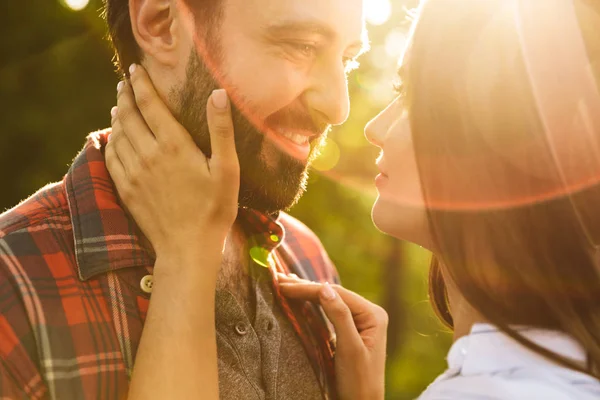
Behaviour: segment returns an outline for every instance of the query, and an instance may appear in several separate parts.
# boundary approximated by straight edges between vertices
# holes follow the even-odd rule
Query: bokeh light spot
[[[392,10],[392,6],[390,0],[366,0],[364,3],[364,7],[365,17],[368,23],[372,25],[381,25],[388,21],[391,16]]]
[[[388,56],[393,58],[397,58],[403,54],[406,44],[406,35],[404,31],[399,29],[395,29],[388,33],[385,40],[385,50]]]
[[[373,66],[378,69],[383,70],[389,66],[390,62],[390,58],[387,53],[386,47],[382,45],[377,45],[379,46],[374,46],[371,50],[368,55],[369,56]]]
[[[270,254],[268,250],[264,248],[256,246],[250,249],[249,253],[252,260],[259,265],[268,268],[268,259]]]
[[[72,10],[77,11],[83,10],[89,3],[89,0],[62,0],[60,1],[64,4],[63,5]]]
[[[271,241],[275,243],[278,243],[280,240],[278,236],[274,234],[273,233],[270,237]]]
[[[327,142],[326,146],[322,149],[321,154],[312,164],[314,168],[319,171],[328,171],[334,168],[338,163],[340,159],[340,149],[337,143],[330,138]]]

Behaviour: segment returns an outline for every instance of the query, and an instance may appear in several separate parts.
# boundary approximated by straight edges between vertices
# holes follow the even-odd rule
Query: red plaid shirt
[[[0,217],[0,399],[121,399],[126,397],[129,381],[149,304],[149,296],[140,286],[141,279],[152,272],[155,259],[146,239],[120,206],[104,162],[103,150],[109,131],[102,131],[90,135],[84,149],[76,158],[62,182],[51,184]],[[240,210],[238,218],[252,242],[251,258],[269,268],[279,304],[298,334],[312,363],[326,398],[335,398],[333,367],[334,337],[319,308],[308,303],[300,304],[287,302],[279,293],[275,271],[291,272],[311,280],[337,282],[338,277],[334,267],[314,233],[298,221],[282,212],[277,220],[251,210]]]

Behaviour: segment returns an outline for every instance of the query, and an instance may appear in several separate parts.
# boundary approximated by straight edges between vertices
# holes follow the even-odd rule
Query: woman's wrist
[[[154,268],[154,273],[157,278],[162,277],[169,280],[172,277],[188,279],[198,276],[202,276],[205,278],[216,278],[222,259],[222,247],[218,247],[214,246],[174,246],[164,247],[157,250],[156,261]]]

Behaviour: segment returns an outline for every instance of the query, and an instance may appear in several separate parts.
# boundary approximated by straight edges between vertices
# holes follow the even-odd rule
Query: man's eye
[[[292,42],[288,44],[297,52],[302,56],[306,58],[311,58],[315,56],[317,52],[317,50],[316,46],[310,44],[302,43]]]

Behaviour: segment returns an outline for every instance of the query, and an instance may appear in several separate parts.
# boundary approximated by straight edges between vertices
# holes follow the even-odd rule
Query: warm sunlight
[[[392,10],[392,6],[390,0],[365,0],[364,4],[364,8],[367,22],[372,25],[381,25],[388,21],[391,15]]]
[[[88,5],[89,1],[90,0],[64,0],[64,4],[69,8],[75,11],[79,11],[83,9]]]

